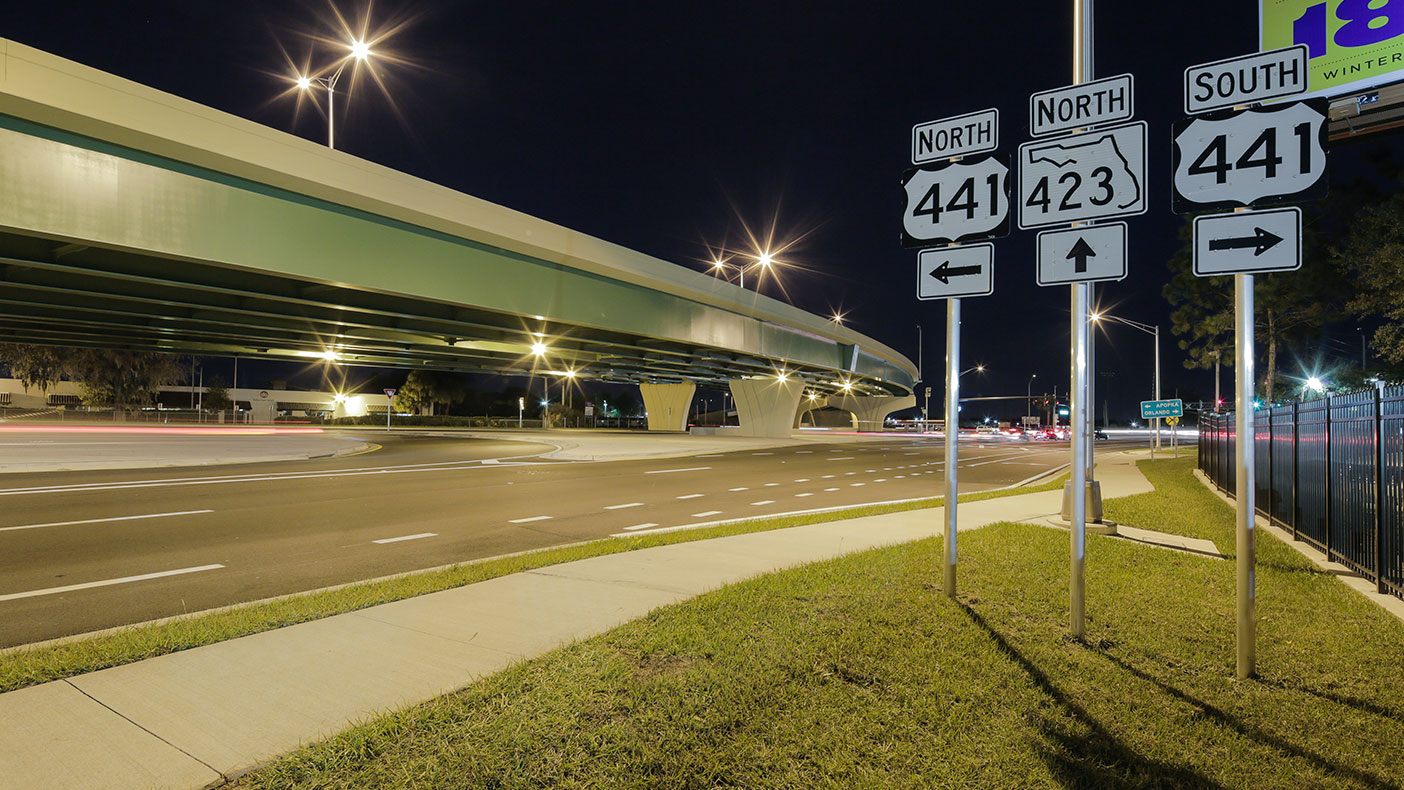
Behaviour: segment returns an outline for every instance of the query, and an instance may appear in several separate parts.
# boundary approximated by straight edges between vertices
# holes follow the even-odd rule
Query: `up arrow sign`
[[[1254,235],[1249,236],[1213,239],[1209,240],[1209,250],[1214,251],[1238,249],[1254,249],[1254,257],[1258,257],[1284,240],[1283,238],[1260,227],[1254,227]]]
[[[1075,283],[1122,280],[1127,276],[1127,225],[1123,221],[1040,232],[1036,240],[1037,262],[1037,283],[1042,286],[1062,285]]]
[[[1097,253],[1089,246],[1086,239],[1080,235],[1072,248],[1067,254],[1066,259],[1075,261],[1074,273],[1082,274],[1087,272],[1087,258],[1092,257],[1096,257]]]

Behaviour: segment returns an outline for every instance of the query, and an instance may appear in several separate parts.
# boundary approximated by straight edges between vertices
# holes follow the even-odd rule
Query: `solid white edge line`
[[[533,522],[552,519],[552,516],[535,516],[531,517],[509,520],[509,523],[517,524]]]
[[[705,466],[702,467],[666,469],[645,471],[643,474],[656,474],[700,471],[709,470],[714,467]]]
[[[119,578],[90,582],[45,589],[0,595],[0,602],[49,595],[120,584],[224,568],[222,564],[205,565]]]
[[[374,540],[370,541],[375,544],[387,544],[424,538],[437,536],[437,533],[427,532],[390,538]]]
[[[51,527],[115,522],[133,520],[213,513],[212,509],[197,510],[137,515],[70,521],[0,527],[0,532],[34,529]]]

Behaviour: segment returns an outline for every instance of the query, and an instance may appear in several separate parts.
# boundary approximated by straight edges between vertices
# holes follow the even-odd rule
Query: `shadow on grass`
[[[961,606],[967,616],[995,642],[1001,652],[1024,671],[1036,687],[1068,711],[1086,730],[1086,735],[1065,731],[1049,722],[1042,725],[1045,736],[1060,748],[1043,750],[1043,758],[1057,780],[1067,787],[1084,787],[1140,789],[1145,788],[1222,788],[1220,784],[1188,767],[1169,764],[1143,755],[1122,742],[1090,715],[1088,711],[1055,686],[1049,677],[988,624],[982,616],[962,601]]]
[[[1307,694],[1337,704],[1354,708],[1359,711],[1397,722],[1404,722],[1404,711],[1387,708],[1374,702],[1356,697],[1316,689],[1279,680],[1267,680],[1259,679],[1260,683],[1291,691]]]
[[[1220,709],[1189,694],[1131,665],[1122,659],[1096,647],[1092,649],[1120,668],[1140,679],[1153,684],[1169,695],[1193,707],[1206,717],[1242,735],[1291,756],[1310,762],[1327,773],[1348,776],[1364,785],[1375,788],[1399,788],[1399,786],[1364,770],[1335,762],[1295,744],[1250,725]]]

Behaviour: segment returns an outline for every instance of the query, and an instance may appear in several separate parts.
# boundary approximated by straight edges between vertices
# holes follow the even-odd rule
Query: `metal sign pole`
[[[1235,444],[1236,466],[1236,501],[1237,655],[1236,667],[1238,680],[1246,679],[1255,673],[1256,604],[1255,595],[1255,476],[1253,399],[1254,395],[1254,275],[1239,274],[1235,276],[1236,394],[1236,439]]]
[[[1086,372],[1087,317],[1090,287],[1085,283],[1071,285],[1071,382],[1069,423],[1072,431],[1070,534],[1070,629],[1073,636],[1080,639],[1085,633],[1085,576],[1086,481],[1087,477],[1086,459]],[[1093,70],[1093,0],[1073,0],[1074,25],[1073,82],[1078,85],[1091,79]]]
[[[946,373],[947,393],[945,413],[945,475],[946,487],[944,503],[945,521],[945,546],[944,587],[947,597],[954,599],[956,595],[958,480],[959,382],[960,298],[947,299],[947,336]]]

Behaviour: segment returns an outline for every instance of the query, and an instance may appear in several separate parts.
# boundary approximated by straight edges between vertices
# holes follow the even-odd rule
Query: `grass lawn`
[[[1259,544],[1259,679],[1234,681],[1234,562],[1178,553],[1106,537],[1088,536],[1088,641],[1066,637],[1068,537],[1064,531],[1004,523],[962,535],[961,599],[951,603],[939,591],[941,543],[934,539],[849,556],[732,585],[492,676],[452,695],[393,714],[296,753],[236,782],[239,788],[421,787],[794,788],[1068,787],[1398,787],[1404,780],[1404,626],[1266,534]],[[1192,461],[1142,463],[1158,490],[1106,504],[1109,516],[1137,526],[1210,538],[1232,554],[1233,511],[1189,478]]]
[[[688,530],[606,539],[407,574],[400,577],[360,583],[147,625],[142,625],[67,642],[0,653],[0,693],[97,670],[420,595],[441,591],[527,570],[609,554],[751,532],[766,531],[837,520],[942,506],[943,498],[938,497],[898,503],[863,506],[809,514],[757,519]],[[1031,486],[961,495],[962,503],[1061,488],[1067,475]]]

